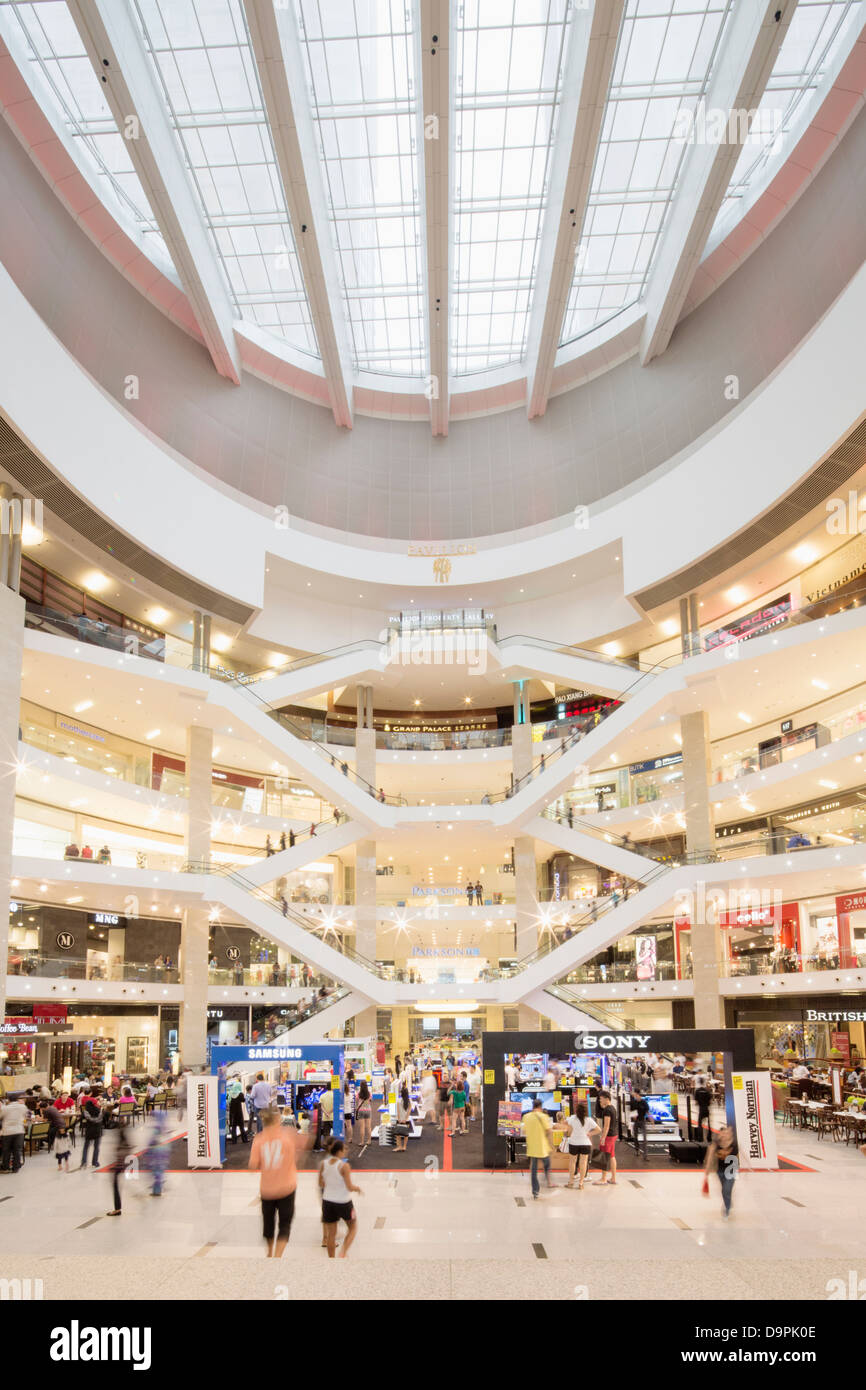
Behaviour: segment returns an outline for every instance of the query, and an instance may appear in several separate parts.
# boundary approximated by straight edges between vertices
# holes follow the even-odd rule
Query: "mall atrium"
[[[10,902],[0,953],[0,1088],[29,1108],[23,1131],[3,1120],[0,1276],[41,1282],[45,1298],[188,1299],[308,1298],[819,1298],[866,1254],[860,1221],[866,1123],[866,837],[866,0],[0,0],[0,882]],[[316,1151],[298,1158],[296,1218],[276,1276],[264,1262],[258,1178],[246,1165],[264,1106],[232,1092],[268,1086],[267,1116],[300,1145],[342,1134],[359,1196],[340,1267],[322,1251]],[[583,1192],[567,1185],[567,1124],[582,1104],[601,1116],[607,1088],[617,1120]],[[733,1124],[742,1165],[730,1221],[688,1162],[712,1162]],[[530,1120],[537,1095],[557,1138],[548,1187],[536,1203]],[[768,1153],[748,1155],[738,1092],[753,1085]],[[162,1204],[148,1198],[157,1145],[167,1170]],[[51,1090],[74,1096],[65,1122],[43,1112]],[[144,1158],[115,1181],[124,1144]],[[469,1116],[450,1094],[465,1072]],[[652,1100],[640,1146],[640,1086]],[[71,1175],[58,1155],[71,1129]]]

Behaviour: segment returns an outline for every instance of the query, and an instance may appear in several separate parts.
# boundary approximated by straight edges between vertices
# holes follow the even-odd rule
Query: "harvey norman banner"
[[[221,1161],[218,1109],[218,1084],[216,1076],[202,1075],[190,1075],[188,1079],[187,1108],[188,1132],[188,1163],[191,1168],[200,1167],[209,1168],[220,1167]]]
[[[735,1072],[731,1075],[740,1163],[743,1168],[762,1169],[778,1169],[778,1162],[770,1072]]]

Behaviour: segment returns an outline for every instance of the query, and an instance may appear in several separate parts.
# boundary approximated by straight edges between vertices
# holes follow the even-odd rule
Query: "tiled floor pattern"
[[[866,1277],[866,1224],[861,1220],[866,1164],[859,1151],[808,1135],[779,1131],[780,1151],[808,1170],[743,1174],[736,1186],[733,1218],[723,1222],[715,1183],[709,1199],[702,1197],[700,1170],[646,1171],[636,1160],[614,1189],[565,1190],[560,1183],[532,1202],[525,1174],[379,1171],[362,1175],[358,1236],[347,1261],[329,1261],[319,1247],[321,1230],[314,1174],[301,1175],[292,1238],[282,1262],[264,1260],[255,1177],[243,1173],[171,1173],[163,1198],[149,1197],[147,1175],[124,1182],[124,1215],[110,1220],[110,1177],[103,1173],[58,1174],[47,1154],[34,1157],[16,1177],[0,1177],[0,1278],[42,1278],[45,1297],[235,1298],[445,1298],[600,1299],[629,1297],[752,1300],[827,1297],[827,1280]]]

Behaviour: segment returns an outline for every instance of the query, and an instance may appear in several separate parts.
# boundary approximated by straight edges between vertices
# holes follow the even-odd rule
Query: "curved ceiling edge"
[[[0,312],[8,329],[0,342],[0,377],[5,415],[56,475],[110,525],[184,575],[248,609],[262,607],[266,558],[270,554],[306,570],[418,592],[418,560],[388,547],[388,576],[383,580],[383,551],[373,546],[352,546],[298,529],[281,530],[263,507],[245,506],[170,455],[131,421],[63,349],[4,271],[0,275]],[[461,559],[461,579],[475,588],[509,575],[543,572],[621,540],[625,594],[638,594],[697,563],[744,530],[744,521],[757,520],[807,478],[863,416],[859,345],[866,308],[866,271],[864,267],[798,351],[726,424],[648,485],[592,513],[589,531],[564,526],[500,546],[483,547]],[[659,527],[646,525],[648,515],[662,519]],[[51,393],[52,412],[45,412],[46,389]],[[105,478],[116,478],[118,486],[106,491]]]

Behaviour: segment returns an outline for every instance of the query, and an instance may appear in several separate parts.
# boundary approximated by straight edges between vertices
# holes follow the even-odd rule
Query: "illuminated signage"
[[[433,958],[440,959],[462,957],[479,957],[481,948],[462,948],[458,947],[442,948],[425,948],[416,946],[412,948],[411,956],[415,959],[424,958]]]
[[[651,1035],[602,1033],[604,1034],[587,1033],[575,1035],[575,1046],[578,1051],[614,1051],[618,1050],[627,1051],[643,1050],[647,1047]]]
[[[786,594],[773,602],[731,621],[726,626],[705,635],[703,648],[707,651],[746,640],[766,632],[786,621],[792,609],[791,596]]]

